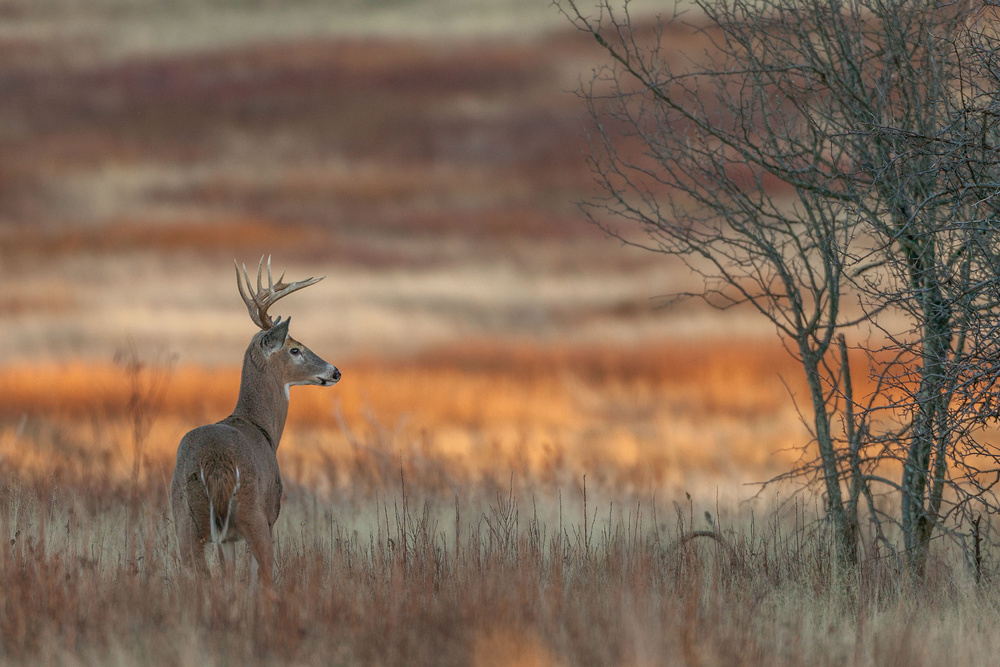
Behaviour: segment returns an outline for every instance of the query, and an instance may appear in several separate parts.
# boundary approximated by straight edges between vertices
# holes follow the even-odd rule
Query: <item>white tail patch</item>
[[[236,482],[228,503],[225,521],[221,523],[215,511],[213,498],[206,482],[204,468],[200,468],[200,478],[208,496],[209,500],[210,536],[210,542],[221,545],[224,541],[228,533],[229,523],[232,515],[233,505],[237,492],[241,487],[240,471],[237,466],[235,470]]]

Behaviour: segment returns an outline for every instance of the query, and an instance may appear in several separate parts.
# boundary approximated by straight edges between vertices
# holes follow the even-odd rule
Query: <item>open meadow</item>
[[[235,577],[200,582],[180,568],[167,496],[175,446],[184,429],[226,413],[235,398],[237,372],[136,364],[128,357],[118,366],[8,367],[1,376],[8,393],[0,439],[0,525],[6,540],[0,555],[0,664],[233,664],[416,664],[439,665],[701,664],[933,665],[947,655],[968,664],[989,664],[1000,616],[994,582],[976,585],[960,553],[941,548],[925,590],[909,589],[896,561],[869,554],[861,571],[848,575],[836,568],[815,499],[741,486],[741,480],[763,479],[787,468],[801,432],[782,385],[766,381],[778,367],[792,369],[781,350],[733,346],[712,353],[703,349],[470,349],[389,364],[357,361],[336,389],[296,388],[280,454],[286,494],[276,527],[277,601],[269,602],[251,581],[249,555],[240,547]]]
[[[816,495],[792,483],[760,486],[812,454],[797,403],[807,396],[795,363],[767,325],[743,310],[715,311],[697,302],[668,302],[659,296],[696,287],[697,275],[665,258],[620,246],[584,222],[575,202],[592,195],[583,104],[572,92],[598,62],[599,53],[545,1],[372,3],[301,0],[285,3],[32,2],[0,1],[0,609],[0,664],[720,665],[987,665],[1000,651],[1000,597],[992,575],[976,584],[962,552],[945,543],[935,551],[926,588],[910,589],[895,559],[868,552],[858,573],[836,568]],[[273,313],[292,317],[291,334],[344,373],[335,388],[295,387],[279,454],[285,493],[276,529],[277,600],[260,595],[242,545],[234,577],[199,581],[181,567],[167,498],[177,445],[188,429],[224,418],[236,402],[243,351],[256,330],[236,290],[232,260],[251,266],[268,253],[291,281],[325,274],[325,280],[280,304]],[[707,47],[705,36],[678,32],[674,56]]]

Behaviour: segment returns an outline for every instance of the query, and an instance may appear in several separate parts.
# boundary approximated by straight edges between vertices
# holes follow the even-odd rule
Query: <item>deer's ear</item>
[[[269,356],[283,347],[288,334],[290,318],[280,321],[268,330],[261,340],[261,346],[264,353]]]

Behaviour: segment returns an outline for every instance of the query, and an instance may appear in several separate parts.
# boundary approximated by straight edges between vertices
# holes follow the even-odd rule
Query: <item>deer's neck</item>
[[[253,349],[253,343],[245,356],[243,367],[238,401],[232,416],[250,422],[263,432],[273,448],[277,449],[287,417],[288,405],[288,397],[284,386],[277,377],[270,373],[268,367],[259,350]]]

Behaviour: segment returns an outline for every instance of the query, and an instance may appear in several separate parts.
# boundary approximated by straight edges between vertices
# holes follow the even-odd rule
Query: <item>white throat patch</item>
[[[306,381],[289,382],[284,385],[286,397],[286,399],[290,400],[290,387],[294,385],[310,385],[315,383],[306,380]]]

